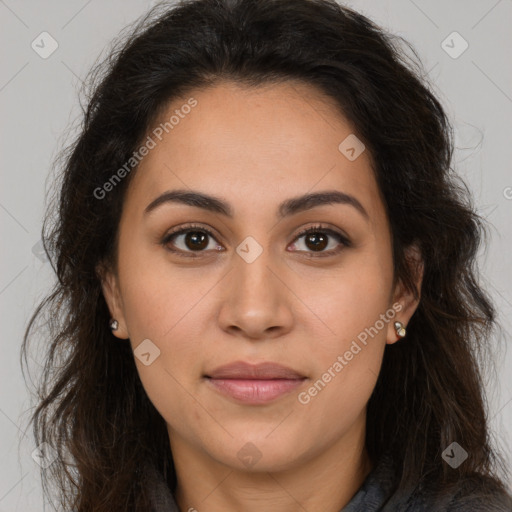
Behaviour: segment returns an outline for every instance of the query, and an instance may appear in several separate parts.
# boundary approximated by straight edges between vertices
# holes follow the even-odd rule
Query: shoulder
[[[410,494],[404,507],[397,507],[396,510],[407,512],[512,512],[512,496],[493,478],[481,475],[472,475],[464,478],[441,489],[428,486],[420,486]]]
[[[512,497],[507,490],[502,488],[498,482],[492,478],[480,475],[469,476],[460,481],[453,487],[450,500],[445,512],[512,512]]]

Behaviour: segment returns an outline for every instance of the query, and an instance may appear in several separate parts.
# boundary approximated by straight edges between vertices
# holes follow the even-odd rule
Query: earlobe
[[[392,344],[407,336],[407,326],[418,306],[421,298],[421,288],[424,270],[424,263],[419,249],[414,245],[406,249],[406,259],[414,279],[414,285],[415,291],[407,288],[400,279],[395,286],[393,304],[400,305],[395,308],[396,314],[394,320],[388,324],[387,341],[388,344]]]
[[[126,325],[117,275],[109,268],[102,265],[97,267],[96,272],[100,280],[103,294],[111,315],[111,318],[108,325],[105,326],[105,329],[110,329],[115,337],[122,339],[128,339],[129,337],[126,327]]]

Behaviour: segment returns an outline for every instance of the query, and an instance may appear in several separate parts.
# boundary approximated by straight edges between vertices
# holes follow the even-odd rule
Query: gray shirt
[[[342,508],[339,512],[512,512],[512,497],[498,490],[491,481],[477,477],[460,482],[444,498],[436,500],[433,492],[424,489],[419,485],[407,492],[393,493],[393,473],[390,458],[383,457],[368,475],[360,488],[346,506]],[[175,501],[171,491],[162,474],[153,467],[148,465],[145,469],[145,475],[152,505],[151,512],[186,512],[190,509],[180,511]],[[198,508],[198,512],[208,512],[206,506],[204,511]]]

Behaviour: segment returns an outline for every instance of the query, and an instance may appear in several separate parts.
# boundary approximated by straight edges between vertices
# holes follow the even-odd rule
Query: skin
[[[390,228],[367,150],[351,162],[337,147],[354,130],[329,99],[310,86],[293,81],[247,89],[228,81],[171,102],[161,120],[166,120],[192,96],[199,102],[143,159],[128,188],[120,221],[117,268],[103,272],[103,291],[113,317],[120,323],[115,335],[135,347],[148,338],[161,352],[148,367],[135,357],[140,378],[149,397],[166,422],[178,480],[175,496],[181,510],[294,512],[299,509],[337,512],[352,499],[374,464],[368,457],[364,444],[367,403],[374,388],[386,345],[399,340],[392,321],[408,322],[418,303],[399,283],[394,283]],[[300,388],[264,405],[247,405],[223,396],[209,386],[202,375],[221,365],[240,360],[255,363],[270,361],[285,365],[308,377]],[[298,402],[298,393],[311,387],[349,348],[358,335],[399,302],[401,309],[307,405]],[[172,189],[194,189],[223,199],[231,205],[233,218],[184,204],[166,203],[146,215],[143,210],[159,195]],[[277,205],[290,198],[324,190],[337,190],[356,197],[368,214],[367,218],[350,204],[325,204],[278,220]],[[168,252],[161,242],[166,232],[189,223],[198,224],[214,231],[202,253],[183,234],[173,240],[175,248],[199,255],[195,260]],[[346,247],[330,235],[324,251],[341,248],[338,253],[323,258],[299,231],[319,223],[347,235],[352,245]],[[240,257],[235,248],[249,235],[264,249],[252,264]],[[236,455],[249,442],[262,457],[249,467]]]

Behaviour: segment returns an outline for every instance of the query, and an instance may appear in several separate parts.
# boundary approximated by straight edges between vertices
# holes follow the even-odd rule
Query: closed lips
[[[237,361],[217,368],[206,374],[205,377],[213,379],[228,379],[251,380],[271,380],[275,379],[294,380],[301,380],[307,377],[290,368],[274,363],[267,362],[258,364],[253,364]]]
[[[257,364],[251,364],[240,360],[217,368],[205,374],[205,382],[217,392],[238,404],[257,406],[265,405],[287,395],[290,396],[291,392],[301,386],[307,377],[292,369],[272,362],[265,362]]]

